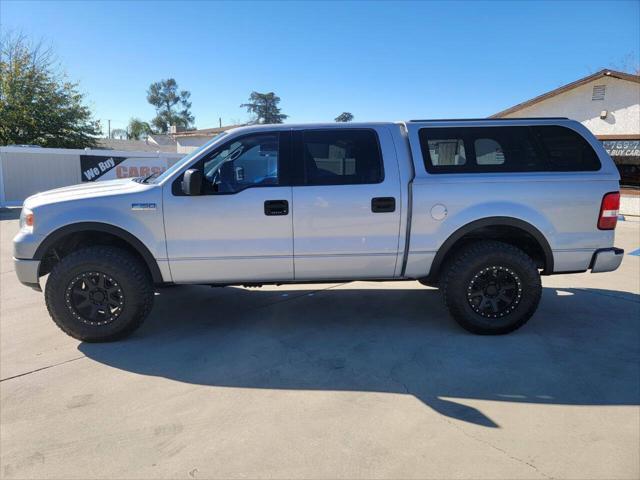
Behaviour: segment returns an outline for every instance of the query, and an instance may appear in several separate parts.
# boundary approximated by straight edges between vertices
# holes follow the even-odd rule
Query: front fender
[[[55,243],[68,234],[84,231],[96,231],[114,235],[126,241],[143,257],[149,268],[156,283],[172,281],[166,258],[166,250],[162,206],[161,190],[153,188],[142,192],[122,193],[114,195],[76,199],[40,205],[34,209],[35,221],[35,233],[43,240],[37,245],[33,245],[34,251],[24,258],[41,259]],[[146,208],[140,208],[141,203]]]
[[[42,241],[35,252],[33,258],[34,260],[39,261],[43,260],[47,252],[60,240],[66,236],[74,233],[85,232],[101,232],[118,237],[127,243],[142,256],[150,272],[154,283],[162,283],[166,281],[160,269],[157,261],[144,243],[130,233],[120,228],[109,224],[97,222],[80,222],[63,227],[53,232]]]
[[[36,226],[34,233],[47,238],[54,232],[64,227],[85,223],[96,223],[109,225],[124,230],[144,244],[155,259],[166,259],[166,252],[164,230],[162,214],[162,202],[161,189],[155,188],[142,191],[105,196],[92,197],[52,203],[39,206],[34,210]],[[156,207],[143,210],[134,209],[134,206],[142,203]]]

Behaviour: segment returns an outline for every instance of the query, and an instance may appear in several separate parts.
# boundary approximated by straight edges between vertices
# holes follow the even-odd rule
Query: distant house
[[[174,129],[172,133],[171,129],[169,135],[175,140],[177,153],[189,153],[210,140],[212,138],[220,133],[230,129],[238,127],[243,125],[231,125],[215,128],[180,131]]]
[[[186,154],[191,152],[208,141],[221,132],[238,127],[243,125],[230,125],[213,128],[194,130],[185,130],[171,126],[168,133],[164,134],[149,134],[147,138],[143,140],[130,140],[102,138],[98,139],[99,148],[111,150],[130,151],[142,151]]]
[[[120,139],[100,138],[97,140],[98,144],[98,149],[125,151],[152,152],[176,153],[176,143],[174,139],[172,144],[159,144],[151,140],[151,136],[146,140],[132,140]]]
[[[604,69],[492,115],[491,118],[546,117],[560,116],[574,119],[582,123],[603,143],[605,148],[615,161],[620,171],[623,184],[640,185],[640,76],[608,69]]]
[[[149,134],[146,140],[151,145],[155,145],[159,147],[165,147],[175,153],[177,144],[174,138],[166,134]]]
[[[214,128],[191,130],[185,130],[179,127],[171,126],[167,134],[149,134],[146,140],[146,147],[154,151],[170,152],[188,154],[205,143],[221,132],[238,127],[243,125],[230,125]]]

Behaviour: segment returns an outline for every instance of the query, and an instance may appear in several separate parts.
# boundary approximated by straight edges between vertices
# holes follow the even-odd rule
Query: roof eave
[[[494,114],[488,118],[500,118],[528,107],[573,89],[590,82],[606,76],[634,82],[640,83],[640,76],[617,71],[609,69],[603,69],[595,73],[577,80],[568,84],[562,86],[526,101]]]

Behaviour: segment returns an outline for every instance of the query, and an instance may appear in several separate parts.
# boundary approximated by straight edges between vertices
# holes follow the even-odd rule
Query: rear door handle
[[[395,211],[395,197],[375,197],[377,198],[372,198],[371,203],[371,211],[374,213],[386,213]]]
[[[268,200],[264,202],[264,211],[265,215],[270,216],[277,216],[288,215],[289,211],[289,205],[287,200]]]

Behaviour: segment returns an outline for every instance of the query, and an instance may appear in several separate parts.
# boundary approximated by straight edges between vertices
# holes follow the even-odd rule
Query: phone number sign
[[[603,141],[603,145],[605,149],[610,156],[640,156],[640,140],[617,140],[615,141]]]

